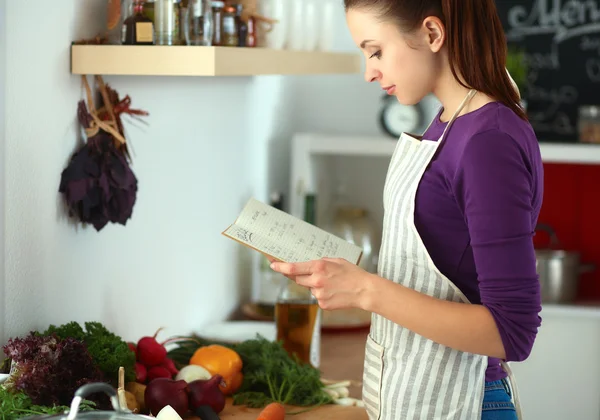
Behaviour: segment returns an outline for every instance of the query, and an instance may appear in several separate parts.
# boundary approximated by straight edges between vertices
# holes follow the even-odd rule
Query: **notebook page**
[[[361,248],[312,225],[285,212],[254,199],[250,199],[233,225],[228,228],[223,233],[247,246],[286,262],[299,262],[319,259],[324,257],[335,258],[344,258],[353,263],[357,264],[362,253]]]

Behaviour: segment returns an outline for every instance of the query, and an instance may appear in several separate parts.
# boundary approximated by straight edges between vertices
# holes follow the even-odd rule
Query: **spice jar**
[[[233,47],[237,47],[239,42],[238,27],[236,13],[236,8],[232,6],[227,6],[224,10],[222,20],[222,45],[227,46]]]
[[[583,143],[591,143],[600,144],[600,105],[588,105],[579,107],[579,119],[578,123],[579,131],[579,141]]]
[[[225,5],[224,1],[212,1],[213,23],[213,31],[212,44],[215,46],[220,46],[224,44],[222,40],[223,36],[223,31],[222,27],[223,21],[223,9]]]

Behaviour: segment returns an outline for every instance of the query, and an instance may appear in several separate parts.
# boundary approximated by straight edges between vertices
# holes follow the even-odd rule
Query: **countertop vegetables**
[[[172,379],[180,372],[173,361],[167,357],[167,351],[165,347],[165,343],[159,343],[156,339],[162,328],[159,328],[153,336],[145,336],[139,339],[137,344],[132,343],[128,343],[129,347],[134,354],[136,359],[135,368],[135,378],[136,382],[144,384],[148,383],[158,378],[165,378]]]
[[[214,413],[219,413],[224,410],[226,404],[226,400],[224,395],[218,387],[223,378],[219,375],[215,375],[211,379],[205,380],[198,380],[188,383],[182,380],[173,380],[165,378],[159,378],[152,381],[147,385],[145,392],[145,404],[148,408],[151,414],[155,415],[169,405],[179,416],[184,417],[190,411],[195,414],[201,407],[210,407]]]
[[[11,338],[3,348],[7,357],[11,359],[13,366],[13,372],[3,386],[7,391],[15,393],[22,392],[36,405],[51,407],[55,405],[69,405],[77,389],[86,383],[103,381],[103,374],[94,363],[93,359],[84,342],[71,337],[60,338],[55,335],[41,336],[32,331],[28,336]]]
[[[220,375],[223,379],[223,384],[218,386],[225,395],[231,395],[239,389],[243,381],[243,375],[242,371],[243,363],[239,354],[230,348],[216,344],[203,346],[196,350],[189,361],[189,365],[196,365],[204,367],[212,375]]]
[[[285,420],[285,407],[279,403],[275,402],[267,405],[259,414],[257,420]]]
[[[189,410],[188,384],[184,381],[176,381],[166,378],[157,378],[148,384],[145,391],[145,404],[151,414],[155,416],[166,406],[170,406],[176,411],[179,416],[183,417]]]
[[[182,368],[176,376],[175,379],[178,380],[184,380],[189,383],[195,380],[202,379],[210,379],[212,376],[210,372],[202,366],[194,365],[189,365]]]
[[[125,381],[127,382],[135,380],[135,355],[129,348],[127,343],[118,336],[111,332],[102,324],[98,322],[85,322],[85,331],[81,325],[76,322],[71,322],[58,326],[51,325],[43,334],[45,337],[55,333],[59,338],[65,338],[70,337],[84,342],[94,362],[105,376],[105,380],[116,388],[118,387],[118,375],[119,367],[124,367],[125,371]]]
[[[225,408],[226,402],[225,396],[221,390],[220,385],[224,378],[218,374],[207,380],[198,380],[191,382],[188,386],[190,401],[190,409],[195,413],[200,407],[207,406],[210,406],[215,413],[220,413]]]
[[[198,350],[203,347],[217,344],[235,351],[240,357],[242,361],[243,382],[239,389],[232,395],[234,404],[245,405],[255,408],[262,408],[270,403],[274,402],[305,407],[316,406],[333,403],[333,398],[325,390],[324,385],[320,379],[320,370],[291,358],[279,342],[272,342],[262,337],[233,344],[221,342],[214,342],[195,335],[187,340],[180,339],[177,343],[177,347],[169,351],[168,356],[181,366],[187,365]]]

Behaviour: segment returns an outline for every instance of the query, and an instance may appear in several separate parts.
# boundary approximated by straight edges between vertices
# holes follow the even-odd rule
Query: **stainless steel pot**
[[[537,270],[541,287],[542,302],[547,303],[571,303],[578,297],[580,274],[592,271],[596,268],[593,264],[582,264],[580,254],[577,252],[561,249],[557,249],[560,245],[556,234],[554,230],[551,226],[543,224],[538,224],[535,231],[542,230],[549,234],[550,238],[550,246],[546,249],[542,249],[536,250],[536,262]]]
[[[113,387],[106,383],[91,383],[82,386],[77,390],[71,403],[69,411],[63,414],[52,415],[34,416],[26,417],[20,420],[34,420],[49,419],[74,420],[76,419],[83,420],[144,420],[142,419],[155,420],[153,417],[131,413],[131,411],[122,409],[119,403],[117,391]],[[79,407],[82,401],[88,396],[98,392],[103,392],[109,396],[114,411],[104,411],[100,410],[79,412]]]

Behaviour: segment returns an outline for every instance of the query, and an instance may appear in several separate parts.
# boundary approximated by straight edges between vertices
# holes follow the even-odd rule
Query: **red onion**
[[[188,385],[184,380],[177,381],[166,378],[158,378],[151,381],[146,388],[144,396],[145,404],[155,417],[165,406],[169,405],[183,418],[189,409]]]
[[[211,379],[205,380],[197,380],[193,381],[188,384],[189,396],[189,406],[191,410],[195,412],[200,406],[210,406],[218,415],[225,407],[226,400],[224,394],[219,388],[219,386],[223,380],[222,376],[218,375],[214,375]]]

